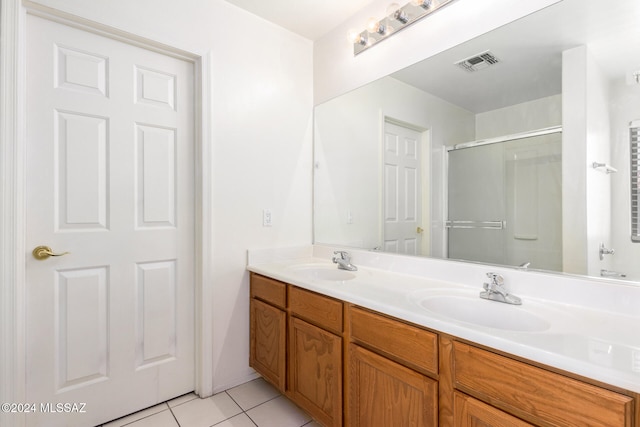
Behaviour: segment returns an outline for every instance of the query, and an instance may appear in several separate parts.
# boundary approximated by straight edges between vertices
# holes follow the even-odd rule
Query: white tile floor
[[[283,396],[273,387],[260,378],[217,394],[209,398],[202,399],[191,393],[105,424],[101,427],[212,427],[321,427],[318,423],[314,422],[311,417]]]

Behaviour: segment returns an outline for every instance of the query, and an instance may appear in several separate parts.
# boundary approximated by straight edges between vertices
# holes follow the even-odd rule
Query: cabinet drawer
[[[628,427],[632,425],[633,402],[632,398],[542,369],[459,342],[454,342],[454,384],[458,389],[534,423],[553,426],[603,426],[612,427],[621,426]]]
[[[438,371],[438,340],[437,335],[426,330],[361,309],[352,306],[350,313],[351,336],[354,340],[384,353],[391,358],[424,373],[436,375]]]
[[[250,296],[253,298],[257,298],[283,309],[286,309],[286,284],[251,272],[251,285]]]
[[[343,307],[342,302],[316,293],[291,286],[289,292],[289,306],[292,314],[333,332],[340,334],[343,329]]]

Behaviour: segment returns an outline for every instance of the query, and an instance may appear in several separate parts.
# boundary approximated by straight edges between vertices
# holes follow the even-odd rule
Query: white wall
[[[215,279],[215,310],[214,315],[216,363],[214,374],[214,385],[218,391],[242,380],[253,371],[248,367],[249,345],[249,285],[246,269],[246,249],[307,244],[312,240],[312,62],[310,42],[244,13],[239,13],[228,21],[228,31],[213,49],[220,62],[213,66],[214,186],[214,257],[211,261]],[[262,227],[262,208],[272,209],[273,227]],[[213,21],[219,22],[223,17],[216,16]],[[239,25],[237,31],[230,28]]]
[[[484,33],[555,3],[560,0],[524,0],[458,1],[449,5],[430,16],[387,39],[355,57],[353,55],[353,45],[347,41],[347,33],[350,28],[364,29],[367,21],[371,16],[380,18],[384,16],[390,0],[374,0],[371,4],[328,33],[314,43],[314,92],[316,105],[396,71],[406,67]]]
[[[212,85],[213,171],[214,201],[213,259],[208,260],[213,276],[214,300],[214,389],[220,390],[244,381],[254,374],[248,365],[249,341],[249,310],[248,275],[245,269],[247,248],[254,248],[308,244],[311,240],[312,134],[312,45],[310,41],[256,17],[221,0],[192,0],[179,2],[166,0],[37,0],[43,5],[58,9],[132,33],[200,54],[212,53]],[[273,227],[262,227],[262,208],[271,208],[273,215]]]

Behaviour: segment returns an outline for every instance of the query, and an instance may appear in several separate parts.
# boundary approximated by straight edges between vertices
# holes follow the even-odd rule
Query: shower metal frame
[[[519,133],[481,140],[478,140],[469,142],[461,143],[446,147],[446,151],[449,152],[461,149],[469,148],[498,143],[528,138],[562,132],[562,126],[555,126],[553,127],[541,128],[541,129]]]

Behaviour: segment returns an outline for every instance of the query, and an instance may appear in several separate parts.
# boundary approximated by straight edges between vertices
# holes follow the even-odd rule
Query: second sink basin
[[[450,319],[470,324],[502,330],[528,332],[540,332],[549,329],[550,322],[526,309],[526,301],[524,306],[519,306],[481,299],[478,292],[453,290],[440,290],[435,292],[423,291],[413,296],[415,302],[422,308],[433,313],[441,315]]]
[[[290,270],[296,274],[310,280],[331,281],[343,281],[350,280],[356,277],[354,273],[344,270],[338,269],[336,265],[310,264],[301,265],[290,267]]]

